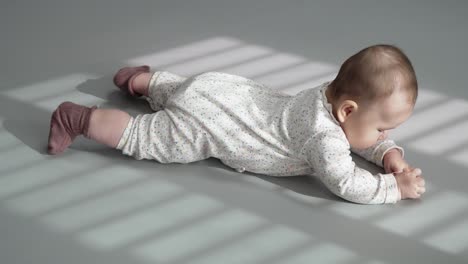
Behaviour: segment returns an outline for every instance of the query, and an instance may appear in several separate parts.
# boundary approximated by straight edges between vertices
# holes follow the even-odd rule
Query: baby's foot
[[[143,66],[133,67],[129,67],[121,68],[115,75],[113,80],[115,85],[120,89],[125,92],[127,92],[133,96],[137,96],[138,97],[142,95],[140,94],[135,92],[134,88],[133,87],[133,81],[138,75],[142,73],[146,73],[150,71],[150,67],[147,65],[141,65]]]
[[[96,106],[88,107],[75,104],[71,102],[64,102],[58,106],[56,110],[53,113],[51,118],[48,145],[48,153],[54,155],[63,152],[73,141],[78,135],[83,134],[87,135],[88,131],[89,120],[92,112],[97,108]]]

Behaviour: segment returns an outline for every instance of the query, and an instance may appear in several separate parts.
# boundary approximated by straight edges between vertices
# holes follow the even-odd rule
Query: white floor
[[[160,1],[10,1],[0,7],[0,57],[2,61],[0,79],[0,264],[97,263],[450,263],[468,263],[468,98],[466,64],[468,57],[467,4],[460,1],[352,1],[254,1],[250,0]],[[236,172],[213,159],[187,164],[162,164],[152,161],[137,161],[80,137],[64,155],[52,157],[45,154],[50,114],[60,102],[67,100],[89,105],[99,104],[103,107],[117,107],[135,114],[150,110],[142,101],[130,99],[113,87],[111,78],[115,71],[125,65],[150,64],[153,68],[166,69],[184,76],[214,70],[240,74],[292,94],[332,78],[343,60],[363,47],[378,43],[391,43],[402,47],[413,62],[419,79],[420,95],[414,116],[391,136],[405,148],[408,161],[423,170],[428,186],[427,192],[421,200],[407,200],[394,205],[365,206],[349,203],[335,197],[319,182],[311,176],[280,178]],[[359,164],[373,171],[379,170],[357,158]]]

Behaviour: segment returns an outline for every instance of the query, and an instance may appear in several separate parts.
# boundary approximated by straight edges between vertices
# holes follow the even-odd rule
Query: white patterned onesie
[[[315,175],[335,194],[349,201],[366,204],[395,203],[399,200],[396,180],[392,174],[373,174],[356,166],[350,154],[351,149],[344,133],[336,120],[331,113],[331,106],[327,101],[325,94],[328,82],[317,87],[304,90],[293,96],[269,88],[248,78],[220,72],[207,72],[187,78],[165,71],[156,71],[151,78],[148,97],[144,97],[155,112],[132,117],[121,138],[117,148],[125,154],[138,159],[153,159],[162,163],[188,163],[213,157],[240,172],[247,171],[274,176],[289,176],[311,174]],[[396,148],[403,152],[392,140],[384,140],[365,150],[351,150],[369,161],[381,166],[383,157],[388,150]]]

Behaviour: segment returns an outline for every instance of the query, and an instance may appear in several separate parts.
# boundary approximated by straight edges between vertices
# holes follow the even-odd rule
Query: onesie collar
[[[320,89],[322,97],[322,101],[325,108],[328,112],[333,121],[338,125],[339,125],[339,123],[336,119],[333,114],[332,106],[328,101],[325,93],[328,87],[329,87],[330,81],[323,83],[321,88]]]

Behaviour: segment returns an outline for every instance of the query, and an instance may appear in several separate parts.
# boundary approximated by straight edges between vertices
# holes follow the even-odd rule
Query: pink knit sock
[[[64,102],[59,105],[52,115],[50,123],[49,139],[48,144],[48,153],[54,155],[62,152],[70,145],[71,145],[76,136],[83,134],[88,137],[88,129],[90,117],[93,111],[97,108],[96,106],[88,107],[75,104],[71,102]]]
[[[136,77],[137,76],[142,73],[149,72],[151,68],[147,65],[141,65],[143,66],[133,67],[129,67],[121,68],[115,75],[113,80],[115,85],[120,89],[125,92],[127,92],[133,96],[141,96],[141,94],[135,92],[133,88],[133,81]]]

